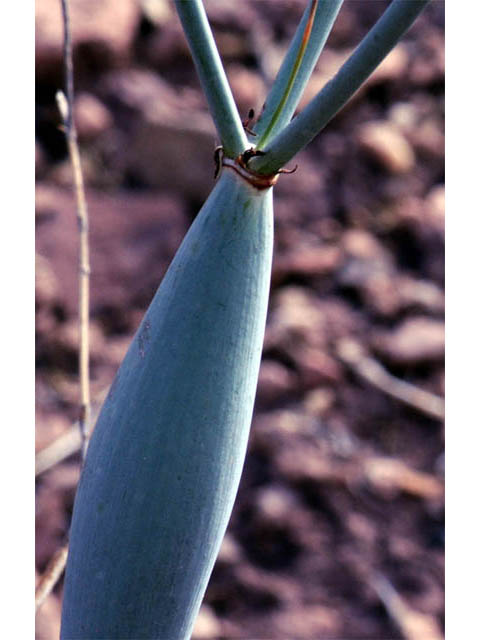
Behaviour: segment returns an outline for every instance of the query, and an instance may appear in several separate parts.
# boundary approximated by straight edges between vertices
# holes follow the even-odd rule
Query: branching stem
[[[253,130],[257,137],[255,141],[257,149],[264,149],[269,143],[290,121],[301,98],[344,0],[311,0],[307,6],[271,89],[265,102],[264,108]]]
[[[288,98],[291,92],[301,64],[303,60],[307,46],[309,42],[316,10],[318,6],[318,0],[312,0],[310,5],[308,17],[303,34],[300,46],[285,89],[280,101],[277,106],[275,111],[266,129],[257,144],[257,148],[262,149],[264,144],[268,139],[280,116],[284,108]]]
[[[388,54],[426,6],[430,0],[393,0],[385,12],[333,78],[323,88],[301,113],[265,147],[265,155],[251,159],[251,168],[260,174],[273,174],[284,166],[318,134],[332,118],[345,104],[380,63]]]
[[[206,96],[214,122],[222,143],[224,154],[231,158],[235,158],[246,150],[249,144],[236,106],[225,73],[201,0],[175,0],[176,8],[189,44],[192,55],[202,87]]]

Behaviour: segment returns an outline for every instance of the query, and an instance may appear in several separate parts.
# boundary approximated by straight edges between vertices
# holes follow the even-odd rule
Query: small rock
[[[129,326],[132,310],[149,302],[182,239],[188,225],[183,202],[174,197],[160,194],[148,194],[125,192],[113,195],[87,189],[86,196],[89,207],[90,238],[91,246],[96,248],[90,256],[92,274],[91,283],[91,304],[92,314],[108,315],[108,330],[112,333],[124,333]],[[37,226],[37,251],[44,256],[48,255],[58,277],[59,294],[68,317],[77,317],[78,307],[78,265],[76,256],[78,252],[78,235],[75,211],[75,201],[72,193],[43,184],[36,187],[36,204],[38,215],[44,219],[43,223]],[[115,313],[106,312],[117,308]],[[144,296],[143,303],[138,297]]]
[[[250,109],[253,108],[255,112],[254,121],[260,114],[264,92],[264,84],[258,74],[239,65],[228,65],[227,73],[233,95],[242,119],[245,119]]]
[[[297,382],[295,374],[280,363],[276,361],[267,359],[262,361],[259,377],[257,392],[257,402],[267,404],[273,403],[286,397],[294,391]]]
[[[125,57],[134,38],[140,17],[140,8],[137,0],[124,0],[119,3],[114,0],[84,0],[71,3],[71,11],[72,37],[74,48],[80,45],[96,49],[98,64],[109,64],[117,57]],[[62,64],[63,54],[63,29],[61,8],[57,0],[44,0],[35,4],[35,20],[36,36],[35,45],[36,73],[43,75],[49,73],[53,65],[58,66]]]
[[[306,389],[312,389],[326,383],[339,383],[343,378],[342,368],[338,361],[333,358],[324,351],[320,349],[309,348],[305,347],[297,350],[296,363],[298,368],[302,386]]]
[[[433,475],[418,471],[409,467],[404,463],[397,459],[382,457],[368,458],[364,463],[364,470],[366,478],[369,484],[381,494],[392,496],[401,491],[411,495],[429,500],[440,500],[444,492],[443,482]]]
[[[272,308],[267,325],[265,344],[266,348],[283,345],[287,349],[301,343],[310,342],[316,345],[324,345],[325,335],[325,318],[314,296],[309,294],[307,290],[300,287],[291,286],[280,289],[272,301]]]
[[[80,331],[78,318],[74,318],[66,321],[59,326],[55,337],[55,347],[64,349],[75,354],[78,352],[80,341]],[[105,338],[99,325],[94,322],[89,322],[89,347],[91,356],[97,356],[103,353],[105,349]]]
[[[203,604],[200,609],[199,613],[196,620],[192,634],[192,640],[206,640],[218,638],[221,634],[221,624],[215,615],[212,609],[207,605]]]
[[[186,93],[187,99],[151,72],[136,70],[124,70],[108,74],[100,89],[105,98],[130,115],[135,114],[135,125],[131,132],[126,170],[139,181],[153,188],[179,192],[193,200],[204,201],[214,183],[214,169],[215,130],[211,119],[206,112],[199,109]]]
[[[391,262],[391,256],[376,238],[370,233],[364,230],[358,229],[350,229],[343,234],[341,240],[342,247],[347,254],[352,257],[364,260],[372,261]]]
[[[400,128],[404,132],[412,130],[417,124],[419,117],[418,107],[413,102],[396,102],[388,109],[388,118],[395,126]]]
[[[306,394],[304,401],[304,407],[308,414],[317,417],[323,417],[333,405],[335,401],[335,394],[330,388],[317,388]]]
[[[51,593],[42,605],[35,617],[35,640],[50,640],[60,637],[61,603],[59,598],[56,594]]]
[[[426,218],[433,228],[444,235],[445,223],[445,184],[438,184],[431,188],[425,199]]]
[[[399,43],[395,47],[384,59],[368,79],[365,84],[371,86],[385,82],[390,82],[398,80],[403,76],[407,69],[409,61],[409,58],[407,46],[403,43]]]
[[[339,247],[331,245],[326,245],[315,247],[307,247],[296,250],[280,256],[274,260],[272,278],[272,283],[276,286],[289,276],[293,275],[302,276],[313,278],[331,273],[335,270],[341,261],[342,253]]]
[[[75,122],[79,140],[90,140],[95,138],[101,133],[112,126],[112,117],[108,109],[96,97],[89,93],[83,92],[76,97],[74,106]]]
[[[393,174],[402,174],[411,171],[415,165],[415,155],[412,147],[400,130],[394,125],[386,121],[373,121],[362,124],[357,132],[356,139],[360,149],[371,157],[388,171]]]
[[[164,27],[168,24],[170,20],[174,20],[174,10],[172,5],[166,0],[140,0],[142,11],[145,17],[157,27]]]
[[[342,243],[347,258],[338,274],[338,280],[343,287],[352,287],[359,291],[365,304],[379,314],[385,316],[390,316],[397,312],[400,306],[400,298],[396,282],[397,276],[391,255],[372,234],[362,230],[350,230],[343,234]]]
[[[406,276],[402,276],[397,279],[396,284],[398,291],[402,309],[410,307],[418,307],[433,314],[438,313],[443,313],[445,308],[445,296],[443,291],[437,285],[430,281],[424,280],[419,280]]]
[[[418,41],[417,50],[417,54],[412,59],[412,63],[409,72],[409,81],[423,88],[428,85],[434,83],[443,83],[445,78],[445,44],[443,30],[430,30]]]
[[[445,342],[445,329],[443,321],[424,317],[413,317],[404,321],[395,329],[390,332],[379,332],[373,336],[372,343],[378,353],[394,364],[405,365],[415,365],[427,362],[436,362],[444,360]]]
[[[427,159],[432,160],[439,160],[443,165],[445,149],[445,138],[442,125],[434,120],[430,119],[419,124],[412,133],[411,138],[411,142],[418,154],[423,156]]]
[[[39,410],[36,418],[35,439],[35,450],[37,452],[48,446],[54,441],[66,433],[71,425],[68,419],[62,415],[51,415],[43,416]],[[39,383],[36,384],[36,397],[38,398],[37,402],[43,400],[46,405],[47,398],[42,398],[42,393],[46,390],[39,388]]]
[[[272,348],[278,349],[286,353],[295,363],[297,359],[296,350],[305,346],[325,351],[328,342],[334,341],[343,336],[359,330],[363,324],[361,316],[355,313],[347,303],[335,298],[325,299],[319,299],[314,292],[305,287],[293,286],[287,286],[279,289],[272,298],[271,309],[267,323],[267,329],[265,339],[265,350]]]
[[[371,545],[375,543],[378,533],[375,523],[368,517],[358,512],[351,512],[346,515],[345,522],[347,528],[356,540]]]
[[[59,285],[56,273],[47,258],[41,255],[37,254],[35,256],[35,291],[36,305],[41,306],[52,305],[57,299],[59,291]]]
[[[242,553],[241,548],[231,533],[227,532],[224,537],[221,545],[219,553],[217,557],[217,562],[227,565],[231,565],[236,564],[242,560]]]
[[[346,49],[338,50],[326,47],[319,59],[315,69],[307,85],[298,105],[298,110],[302,111],[305,107],[328,82],[337,72],[342,65],[352,53],[352,49]]]
[[[270,485],[257,491],[255,503],[260,521],[279,524],[290,523],[292,510],[298,502],[294,493],[286,488],[279,486]]]
[[[298,605],[291,609],[287,608],[271,615],[272,622],[279,638],[316,638],[339,637],[338,633],[341,626],[341,622],[339,614],[332,608],[317,604],[310,604],[306,605]]]
[[[256,446],[257,442],[261,441],[266,444],[269,452],[276,448],[281,440],[286,439],[288,440],[293,439],[297,436],[310,436],[316,433],[317,429],[317,423],[316,419],[302,412],[289,409],[281,409],[255,415],[254,422],[254,428],[252,434],[252,445]]]
[[[147,19],[155,24],[157,28],[146,37],[137,41],[138,51],[143,61],[151,68],[162,70],[170,68],[187,60],[191,65],[191,54],[180,21],[176,19],[167,19],[162,25],[160,21],[164,20],[164,16],[156,16],[151,14],[147,14]],[[168,1],[160,2],[157,0],[151,0],[150,3],[156,8],[163,4],[169,7],[169,11],[172,11],[174,5],[169,5]]]
[[[46,156],[41,144],[38,140],[35,140],[35,176],[36,180],[40,179],[44,174],[46,170],[47,166],[47,161]]]

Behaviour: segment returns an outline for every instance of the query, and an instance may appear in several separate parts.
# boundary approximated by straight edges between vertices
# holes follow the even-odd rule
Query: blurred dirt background
[[[362,90],[298,159],[298,172],[281,178],[275,189],[276,234],[271,299],[255,414],[245,469],[233,516],[196,625],[195,638],[382,640],[436,640],[443,637],[444,477],[442,402],[444,391],[444,3],[435,0]],[[110,384],[134,332],[179,243],[213,185],[215,134],[175,12],[167,0],[71,0],[76,90],[75,109],[91,223],[91,368],[93,397],[98,402]],[[36,4],[37,348],[37,452],[68,431],[77,418],[77,236],[70,167],[54,95],[63,85],[60,1],[42,0]],[[241,115],[259,109],[305,6],[304,0],[208,0],[206,6]],[[80,466],[76,453],[37,477],[36,568],[39,575],[67,533]],[[318,91],[386,7],[384,0],[346,0],[304,99]],[[37,640],[58,638],[62,588],[61,581],[37,616]]]

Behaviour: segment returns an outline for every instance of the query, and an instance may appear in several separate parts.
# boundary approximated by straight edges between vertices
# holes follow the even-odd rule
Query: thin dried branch
[[[79,312],[80,334],[79,361],[80,391],[80,415],[79,422],[82,440],[82,456],[84,460],[89,438],[88,427],[90,422],[89,355],[89,280],[90,272],[88,234],[88,213],[76,131],[73,110],[74,87],[73,76],[72,42],[71,35],[68,0],[61,0],[64,31],[64,45],[63,49],[66,95],[62,91],[57,92],[57,104],[63,120],[69,155],[72,167],[77,207],[77,218],[79,230]]]
[[[82,438],[79,424],[77,421],[62,435],[36,454],[35,459],[35,476],[38,476],[80,450],[82,446]]]
[[[35,460],[35,475],[38,476],[47,471],[70,456],[81,450],[82,444],[81,432],[79,423],[75,422],[67,431],[41,450],[36,453]],[[90,436],[102,404],[108,392],[109,388],[107,387],[98,394],[94,399],[92,403],[90,417],[90,424],[86,426]]]
[[[35,611],[37,611],[51,592],[61,576],[65,567],[68,554],[68,544],[66,543],[59,549],[55,553],[50,560],[45,571],[40,579],[35,592]]]
[[[408,604],[398,593],[392,584],[385,576],[376,574],[370,582],[372,587],[379,597],[388,613],[399,629],[406,640],[443,640],[444,636],[436,620],[431,616],[417,611],[411,608]]]
[[[91,409],[89,379],[89,282],[90,271],[88,234],[88,212],[73,112],[73,99],[74,93],[72,47],[68,0],[61,0],[64,35],[63,51],[66,95],[60,91],[56,93],[57,104],[62,117],[73,174],[79,232],[79,313],[80,335],[79,358],[80,396],[80,416],[79,421],[82,455],[84,461],[88,443]],[[52,557],[36,588],[35,604],[36,612],[48,596],[64,571],[68,553],[68,543],[65,543]]]
[[[360,345],[354,341],[346,339],[341,341],[337,346],[337,353],[341,360],[351,368],[360,377],[392,397],[442,422],[445,418],[445,404],[444,399],[434,394],[419,388],[412,384],[399,379],[389,373],[382,365],[372,358],[364,354]]]
[[[35,476],[38,476],[74,454],[81,450],[82,446],[82,436],[79,423],[75,421],[68,430],[45,447],[35,454]],[[101,407],[110,387],[106,387],[96,395],[91,403],[90,418],[90,424],[87,425],[87,430],[90,437],[91,435]]]

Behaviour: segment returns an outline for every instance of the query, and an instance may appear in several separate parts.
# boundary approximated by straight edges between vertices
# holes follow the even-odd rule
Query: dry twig
[[[80,416],[79,421],[82,445],[82,460],[84,460],[88,442],[88,427],[90,423],[89,356],[89,278],[90,272],[88,234],[88,214],[73,111],[73,70],[72,47],[68,0],[61,0],[64,34],[64,44],[63,51],[64,59],[66,96],[62,91],[57,92],[57,104],[63,120],[69,155],[72,167],[75,190],[79,231],[79,313],[80,335],[79,358],[80,393]],[[54,587],[64,570],[68,553],[68,543],[65,543],[52,557],[36,588],[35,603],[37,611]]]
[[[82,445],[82,441],[79,424],[76,422],[63,434],[47,446],[38,452],[35,457],[35,477],[50,469],[58,463],[80,450]]]
[[[68,430],[45,447],[36,453],[35,460],[35,475],[38,476],[77,452],[82,448],[82,438],[79,423],[75,422]],[[91,407],[90,417],[91,421],[87,428],[90,435],[92,431],[102,404],[108,392],[108,386],[98,394],[93,400]]]
[[[61,548],[57,550],[50,560],[45,571],[40,579],[35,592],[35,611],[37,611],[46,599],[54,587],[64,570],[68,554],[68,544],[64,544]]]
[[[397,592],[389,580],[384,575],[376,575],[371,581],[371,585],[382,602],[385,608],[399,629],[406,640],[443,640],[444,636],[437,622],[432,616],[413,610],[401,596]]]
[[[88,427],[90,423],[89,356],[89,278],[90,272],[88,234],[88,213],[75,125],[73,111],[73,97],[74,93],[72,47],[68,0],[61,0],[64,29],[64,56],[66,96],[62,91],[57,92],[57,102],[63,121],[70,159],[72,166],[77,208],[77,218],[79,229],[79,311],[80,333],[79,367],[80,383],[80,416],[79,421],[82,440],[82,458],[84,459],[88,442]]]
[[[383,366],[371,357],[365,355],[359,345],[353,341],[346,339],[340,342],[337,348],[337,352],[341,360],[350,367],[362,378],[392,397],[436,419],[443,421],[445,417],[445,408],[444,399],[434,394],[419,388],[412,384],[399,379],[387,372]]]

